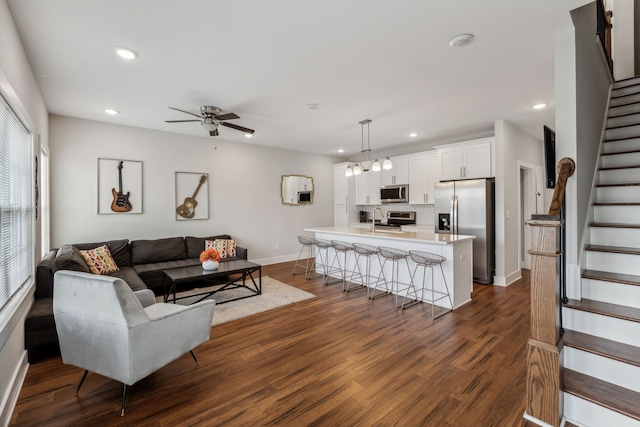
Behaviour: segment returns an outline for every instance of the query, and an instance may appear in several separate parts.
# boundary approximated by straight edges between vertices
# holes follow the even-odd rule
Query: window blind
[[[0,309],[6,304],[14,293],[29,279],[32,269],[32,198],[30,164],[31,154],[30,137],[28,131],[11,108],[7,101],[0,94]]]

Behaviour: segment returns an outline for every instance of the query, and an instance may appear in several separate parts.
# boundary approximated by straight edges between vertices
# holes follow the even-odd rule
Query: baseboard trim
[[[24,382],[27,372],[29,364],[28,365],[27,350],[23,351],[21,359],[14,373],[10,386],[10,390],[4,402],[2,402],[2,407],[0,411],[0,425],[4,426],[8,426],[9,424],[19,396],[20,391]]]
[[[506,287],[514,283],[520,279],[522,278],[521,271],[520,269],[506,276],[494,276],[494,285]]]
[[[526,410],[523,415],[523,418],[530,422],[542,427],[553,427],[553,426],[528,414],[527,415]]]
[[[261,265],[267,265],[285,262],[294,261],[298,259],[298,254],[283,255],[282,256],[257,259],[251,259],[248,261],[254,262]]]

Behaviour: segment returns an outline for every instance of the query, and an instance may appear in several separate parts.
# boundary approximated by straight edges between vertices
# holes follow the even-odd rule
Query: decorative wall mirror
[[[313,203],[314,186],[312,177],[310,177],[299,175],[283,175],[281,182],[281,195],[282,203],[288,205],[305,205]]]

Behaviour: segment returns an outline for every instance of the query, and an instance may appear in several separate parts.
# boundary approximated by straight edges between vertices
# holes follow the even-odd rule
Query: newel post
[[[568,177],[572,175],[575,169],[574,161],[564,158],[558,164],[558,179],[548,215],[533,215],[531,220],[527,222],[531,229],[531,313],[531,335],[527,345],[526,410],[525,417],[534,421],[541,421],[552,426],[559,426],[563,413],[561,397],[561,350],[563,345],[560,332],[561,297],[559,292],[557,266],[560,253],[558,249],[559,233],[561,222],[559,213]]]

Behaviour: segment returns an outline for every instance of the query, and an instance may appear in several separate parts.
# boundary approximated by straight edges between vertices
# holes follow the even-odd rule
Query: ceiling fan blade
[[[201,118],[205,118],[203,116],[193,113],[183,110],[172,107],[167,107],[169,108],[178,111],[194,116]]]
[[[167,120],[164,122],[168,123],[172,123],[187,122],[199,122],[202,120]]]
[[[217,127],[216,129],[213,129],[215,130],[209,132],[211,137],[215,136],[218,136],[219,134]]]
[[[220,124],[223,126],[231,128],[237,130],[241,131],[247,134],[253,134],[255,131],[251,129],[247,128],[237,125],[231,123],[221,122]]]
[[[215,116],[214,117],[215,119],[220,121],[222,120],[239,119],[240,117],[234,113],[227,113]]]

